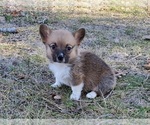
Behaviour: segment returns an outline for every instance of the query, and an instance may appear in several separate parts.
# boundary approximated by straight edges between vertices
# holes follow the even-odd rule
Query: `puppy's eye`
[[[57,47],[56,43],[53,43],[49,45],[52,50],[53,50]]]
[[[73,47],[71,45],[67,45],[66,47],[66,51],[68,51],[68,52],[72,50]]]

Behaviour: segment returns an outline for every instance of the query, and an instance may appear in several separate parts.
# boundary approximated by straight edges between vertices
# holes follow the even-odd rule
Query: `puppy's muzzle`
[[[57,55],[58,62],[63,62],[64,58],[64,54],[62,52]]]

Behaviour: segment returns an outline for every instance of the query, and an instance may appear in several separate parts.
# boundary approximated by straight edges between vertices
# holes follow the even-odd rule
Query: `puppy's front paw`
[[[51,85],[51,87],[56,88],[61,86],[61,84],[55,83]]]
[[[79,100],[80,96],[80,94],[74,94],[73,92],[70,96],[70,99],[73,100]]]

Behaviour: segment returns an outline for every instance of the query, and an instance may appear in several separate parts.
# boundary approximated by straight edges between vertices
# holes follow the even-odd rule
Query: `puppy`
[[[43,42],[45,44],[46,50],[46,55],[50,62],[49,67],[50,69],[54,74],[56,81],[55,83],[50,86],[55,87],[59,87],[63,84],[64,84],[71,87],[72,93],[70,96],[70,99],[75,100],[79,100],[83,89],[86,92],[88,92],[86,96],[88,98],[94,98],[98,95],[100,95],[104,97],[106,95],[115,87],[116,83],[114,75],[111,69],[104,61],[94,54],[93,54],[89,52],[80,52],[79,54],[78,48],[85,35],[85,29],[82,28],[73,33],[70,32],[66,30],[52,30],[47,26],[43,24],[41,26],[40,24],[39,32]]]

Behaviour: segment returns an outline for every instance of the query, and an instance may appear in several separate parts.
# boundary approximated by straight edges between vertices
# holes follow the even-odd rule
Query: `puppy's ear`
[[[85,30],[86,29],[82,28],[73,33],[73,35],[77,41],[77,44],[80,45],[80,44],[83,39],[85,35]]]
[[[43,43],[46,43],[47,42],[50,35],[52,31],[50,29],[47,25],[43,24],[41,24],[39,28],[39,32],[42,39]]]

